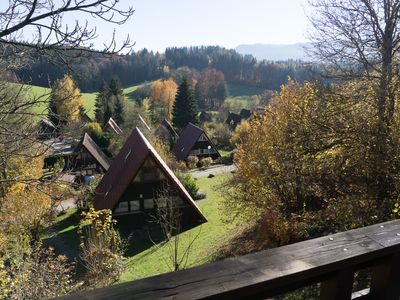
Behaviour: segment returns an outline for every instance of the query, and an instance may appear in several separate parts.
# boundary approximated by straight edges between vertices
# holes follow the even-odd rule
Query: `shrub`
[[[187,171],[188,169],[185,162],[183,161],[179,161],[177,165],[177,170],[183,172]]]
[[[102,132],[102,130],[100,124],[96,122],[92,122],[87,124],[83,127],[83,130],[84,132],[89,134],[90,136],[98,134]]]
[[[199,162],[202,167],[209,167],[212,163],[213,161],[211,157],[206,157],[202,159],[201,158],[200,162]]]
[[[195,179],[189,174],[177,173],[177,175],[179,179],[185,188],[193,198],[196,198],[199,188]]]
[[[0,291],[0,295],[5,296],[1,293],[6,293],[9,298],[5,299],[47,299],[61,296],[67,293],[73,289],[72,279],[74,264],[68,263],[66,255],[55,255],[53,248],[43,249],[33,249],[22,255],[22,253],[18,254],[8,261],[9,278],[0,279],[0,285],[8,282],[7,290]],[[4,273],[0,268],[0,273]],[[10,283],[9,279],[13,280]]]
[[[123,270],[123,263],[121,257],[124,251],[126,244],[122,239],[119,234],[114,228],[116,221],[112,219],[110,210],[102,210],[96,211],[92,208],[87,212],[82,213],[83,218],[79,227],[79,231],[81,242],[82,253],[81,258],[86,271],[85,282],[89,287],[99,287],[108,285],[118,280]]]
[[[198,157],[194,156],[188,156],[187,161],[187,165],[189,169],[193,169],[197,167],[197,164],[199,161]]]

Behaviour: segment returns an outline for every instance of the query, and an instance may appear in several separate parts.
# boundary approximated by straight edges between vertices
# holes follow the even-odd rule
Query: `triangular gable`
[[[78,145],[75,149],[74,152],[78,152],[80,151],[82,147],[86,149],[90,155],[94,158],[101,167],[106,171],[109,169],[110,163],[109,159],[108,158],[100,148],[86,132]]]
[[[160,125],[167,130],[168,133],[175,138],[178,138],[178,134],[177,133],[169,121],[168,123],[168,120],[164,119],[163,120]]]
[[[111,116],[110,118],[106,124],[105,128],[103,129],[108,130],[106,129],[110,128],[118,135],[119,135],[123,132],[121,128],[118,125],[112,118]]]
[[[173,152],[179,161],[180,160],[186,159],[194,145],[200,136],[204,131],[199,127],[191,123],[189,123],[184,129],[178,139],[175,145],[174,144]]]
[[[95,209],[113,209],[119,201],[147,158],[151,156],[173,186],[181,196],[197,213],[201,222],[206,222],[205,218],[187,191],[179,180],[147,140],[138,128],[135,128],[129,137],[121,150],[115,158],[107,173],[103,177],[96,190],[94,201],[94,205]]]
[[[215,146],[204,131],[204,130],[197,126],[191,123],[189,123],[184,129],[181,134],[176,143],[173,149],[173,153],[174,153],[178,160],[182,160],[186,159],[195,144],[203,134],[205,136],[211,145],[218,154],[219,157],[220,155],[218,151]]]

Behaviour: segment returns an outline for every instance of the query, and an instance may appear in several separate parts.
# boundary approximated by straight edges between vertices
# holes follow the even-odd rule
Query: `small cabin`
[[[210,122],[212,121],[212,117],[211,114],[204,111],[202,111],[199,115],[199,119],[200,123]]]
[[[172,145],[175,143],[178,138],[179,137],[177,133],[170,122],[167,121],[169,120],[164,119],[159,125],[156,130],[155,133],[155,135],[164,141]]]
[[[108,131],[114,133],[118,135],[122,134],[123,131],[122,130],[118,125],[113,119],[111,116],[110,118],[103,128],[103,131]]]
[[[220,154],[203,129],[191,123],[189,123],[183,130],[176,143],[173,148],[173,152],[178,160],[185,160],[189,156],[197,156],[199,159],[207,157],[210,157],[214,160],[221,158]]]
[[[96,190],[94,201],[94,206],[96,210],[104,209],[108,209],[112,210],[113,215],[121,226],[133,229],[139,228],[145,225],[154,222],[157,210],[162,205],[166,205],[166,201],[159,201],[160,194],[168,188],[168,197],[175,205],[179,209],[182,225],[197,225],[207,221],[190,195],[175,175],[151,145],[138,128],[134,129],[121,150],[115,158],[108,171],[103,177]]]
[[[241,116],[242,120],[246,120],[250,118],[252,114],[250,110],[246,109],[242,109],[239,114]]]
[[[54,138],[58,136],[58,131],[56,126],[50,121],[46,119],[42,119],[39,123],[39,131],[38,138],[41,140],[46,140]]]
[[[229,113],[227,118],[225,122],[228,126],[229,126],[230,130],[234,130],[237,126],[242,120],[242,119],[241,115],[234,113],[230,112],[232,113]]]
[[[69,165],[69,169],[73,171],[76,174],[82,176],[91,176],[97,174],[105,173],[108,169],[110,165],[110,162],[108,158],[100,148],[86,132],[72,154],[71,162]]]

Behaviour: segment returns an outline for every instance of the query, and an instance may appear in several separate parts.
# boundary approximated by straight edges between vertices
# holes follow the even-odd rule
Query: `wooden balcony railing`
[[[397,220],[335,234],[263,251],[253,254],[233,258],[172,273],[169,273],[109,287],[66,296],[62,299],[217,299],[264,299],[316,283],[320,283],[320,299],[399,299],[400,293],[400,221]],[[357,293],[352,292],[355,271],[366,268],[371,269],[371,279],[369,288]]]

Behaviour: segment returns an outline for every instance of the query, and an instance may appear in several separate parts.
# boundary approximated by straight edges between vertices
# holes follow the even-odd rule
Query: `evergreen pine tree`
[[[123,96],[124,94],[120,80],[117,76],[113,76],[111,80],[109,85],[109,89],[111,94],[116,96],[120,95]]]
[[[113,115],[113,110],[112,103],[106,102],[108,103],[105,103],[103,118],[103,122],[101,123],[103,126],[106,125],[106,124]]]
[[[107,83],[103,80],[101,84],[100,88],[96,97],[94,107],[95,105],[95,111],[94,109],[96,121],[101,124],[105,124],[108,120],[109,119],[105,120],[105,116],[104,116],[106,108],[106,106],[109,100],[110,93],[110,89]]]
[[[198,123],[197,116],[198,112],[193,93],[185,77],[178,89],[173,108],[173,116],[172,121],[174,126],[179,129],[183,128],[190,122],[194,123],[194,124]]]
[[[122,125],[124,122],[124,101],[125,97],[124,94],[120,80],[117,76],[113,76],[110,83],[109,88],[111,96],[109,100],[112,110],[112,116],[118,125]]]
[[[117,96],[115,100],[114,111],[114,119],[118,125],[123,125],[124,121],[124,105],[123,100],[124,102],[124,96]]]

